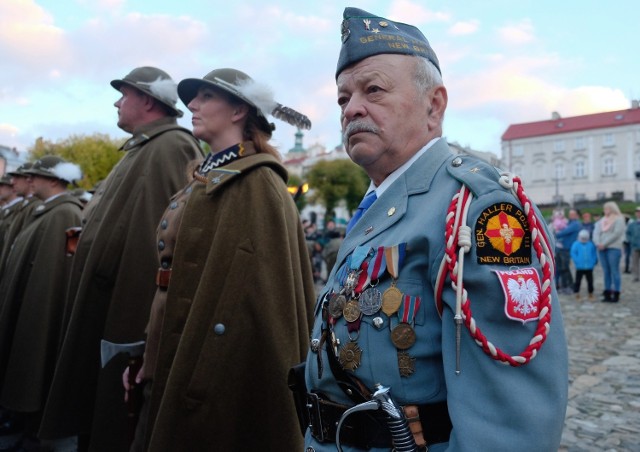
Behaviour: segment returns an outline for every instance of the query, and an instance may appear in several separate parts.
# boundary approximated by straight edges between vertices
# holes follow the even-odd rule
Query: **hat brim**
[[[111,81],[110,83],[113,88],[120,91],[121,86],[126,85],[135,89],[155,99],[160,102],[170,110],[175,116],[179,118],[184,115],[183,111],[173,106],[169,103],[154,94],[149,90],[144,89],[137,85],[128,81],[116,79]]]
[[[179,82],[177,88],[179,98],[187,108],[189,104],[197,95],[199,90],[204,87],[220,90],[245,103],[253,108],[259,120],[261,128],[270,135],[275,127],[264,117],[254,103],[239,93],[230,89],[226,84],[204,79],[188,78]]]

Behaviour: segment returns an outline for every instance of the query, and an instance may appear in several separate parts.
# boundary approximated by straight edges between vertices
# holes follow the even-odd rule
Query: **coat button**
[[[158,249],[161,251],[165,249],[165,242],[162,240],[161,239],[158,243]]]
[[[163,229],[167,229],[168,223],[169,222],[165,219],[161,221],[161,228]]]
[[[225,328],[224,324],[219,323],[214,326],[214,330],[215,334],[220,335],[224,334],[225,330]]]
[[[176,209],[178,207],[178,203],[174,201],[174,202],[171,203],[170,206],[171,209]]]
[[[462,164],[462,158],[460,157],[455,157],[452,161],[452,166],[457,167],[461,166]]]

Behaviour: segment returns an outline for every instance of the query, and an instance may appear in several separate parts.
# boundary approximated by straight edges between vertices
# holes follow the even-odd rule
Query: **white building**
[[[502,136],[502,166],[521,177],[527,193],[540,204],[566,203],[573,205],[577,202],[610,199],[638,200],[640,172],[640,110],[638,101],[633,101],[630,109],[564,118],[554,111],[550,120],[510,125]]]

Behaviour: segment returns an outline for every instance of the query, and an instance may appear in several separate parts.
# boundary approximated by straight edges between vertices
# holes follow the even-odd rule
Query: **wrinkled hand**
[[[122,380],[123,386],[125,390],[124,397],[125,402],[129,401],[128,400],[129,392],[133,389],[133,385],[129,384],[129,373],[130,369],[128,365],[122,375]],[[135,378],[135,384],[139,384],[143,381],[145,377],[144,370],[144,366],[142,366],[138,372]]]

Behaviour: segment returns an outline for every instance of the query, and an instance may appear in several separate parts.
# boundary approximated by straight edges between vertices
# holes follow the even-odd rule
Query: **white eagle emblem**
[[[539,276],[537,271],[533,268],[521,268],[514,270],[494,270],[500,281],[505,297],[505,313],[508,318],[526,323],[537,319],[539,315],[539,306],[541,295],[541,289]]]
[[[539,295],[539,291],[538,286],[533,279],[526,279],[520,275],[517,280],[511,279],[508,280],[508,288],[509,294],[515,305],[513,308],[515,311],[525,315],[536,312],[538,310],[537,306]]]

